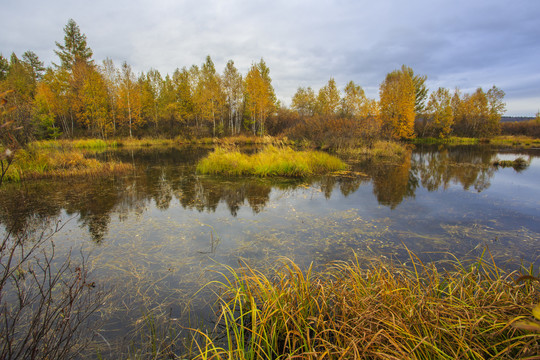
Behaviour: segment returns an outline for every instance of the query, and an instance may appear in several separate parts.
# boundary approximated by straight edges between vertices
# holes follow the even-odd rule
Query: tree
[[[11,134],[19,145],[23,145],[32,138],[33,130],[32,114],[36,83],[33,76],[31,67],[23,61],[18,58],[14,52],[10,58],[8,71],[4,80],[0,82],[0,92],[6,92],[5,99],[10,105],[11,111],[7,112],[3,115],[2,123],[9,122],[13,124]]]
[[[162,86],[163,79],[159,71],[152,68],[146,75],[146,76],[143,80],[142,90],[143,94],[143,107],[147,115],[152,121],[154,124],[155,130],[157,131],[159,123],[160,115],[161,111],[160,106],[160,93]]]
[[[118,80],[119,74],[118,70],[111,59],[107,58],[103,62],[101,70],[107,93],[107,97],[109,102],[108,106],[109,110],[109,115],[111,119],[112,131],[113,136],[116,132],[117,127],[118,107]]]
[[[141,116],[141,101],[139,87],[136,81],[135,76],[127,62],[123,62],[120,72],[119,81],[119,89],[118,106],[121,117],[120,119],[122,123],[127,124],[129,131],[129,136],[133,137],[133,128],[143,126],[143,120]]]
[[[505,97],[505,92],[493,85],[491,89],[487,91],[487,96],[489,112],[488,121],[488,127],[492,135],[497,135],[500,131],[500,122],[502,116],[506,110],[506,105],[503,101],[504,95]]]
[[[336,85],[334,78],[330,78],[327,84],[320,89],[318,93],[317,100],[317,111],[320,115],[327,116],[332,115],[336,115],[340,105],[340,94],[339,90]]]
[[[482,90],[482,88],[478,88],[474,93],[461,96],[457,90],[452,101],[452,107],[454,108],[456,133],[462,136],[487,137],[498,134],[500,130],[500,120],[502,115],[505,110],[505,104],[502,100],[504,96],[504,92],[496,87],[494,85],[487,93]]]
[[[44,62],[40,61],[38,57],[34,52],[30,51],[26,51],[23,55],[23,59],[24,63],[28,66],[32,74],[33,78],[36,83],[41,79],[45,71]]]
[[[108,136],[113,133],[114,128],[113,127],[112,119],[108,112],[108,96],[106,82],[100,73],[95,68],[89,68],[89,71],[84,78],[83,88],[81,93],[82,101],[82,105],[80,117],[91,131],[93,135],[98,135],[105,139]]]
[[[54,50],[60,61],[60,65],[54,64],[57,72],[57,81],[63,82],[61,87],[68,90],[60,94],[69,106],[69,114],[70,126],[67,126],[64,132],[69,136],[73,136],[75,125],[84,123],[84,121],[78,117],[84,112],[83,105],[83,89],[86,75],[93,69],[95,63],[91,60],[92,54],[92,50],[88,47],[85,35],[81,33],[79,28],[73,19],[70,19],[64,29],[64,44],[56,43],[58,50]]]
[[[247,74],[245,80],[245,103],[246,109],[250,118],[253,134],[256,134],[258,129],[259,134],[263,137],[265,130],[265,120],[274,109],[276,101],[273,87],[272,86],[268,68],[262,59],[259,63],[253,64]]]
[[[242,118],[243,116],[243,93],[244,93],[242,76],[235,67],[233,61],[229,60],[226,65],[222,78],[223,80],[223,88],[226,99],[226,105],[228,114],[230,133],[232,134],[236,134],[240,132]]]
[[[71,70],[77,62],[83,62],[89,65],[92,63],[91,58],[93,54],[92,50],[87,45],[86,35],[82,34],[77,24],[73,19],[69,19],[68,23],[64,28],[64,44],[55,43],[59,50],[55,50],[56,55],[60,58],[61,64],[59,66]]]
[[[199,79],[196,92],[196,99],[199,111],[203,120],[212,121],[212,131],[214,137],[216,134],[216,117],[221,117],[221,112],[224,102],[224,97],[221,88],[221,80],[215,69],[214,64],[210,56],[207,56],[206,61],[201,68],[199,75]]]
[[[425,108],[425,102],[428,97],[428,90],[425,84],[426,79],[427,81],[427,76],[423,75],[424,76],[415,75],[413,69],[407,66],[403,65],[401,70],[408,73],[411,78],[413,82],[415,93],[415,112],[417,116],[421,115]]]
[[[409,139],[414,137],[415,104],[416,94],[413,80],[407,68],[408,67],[402,66],[401,70],[396,70],[388,74],[380,87],[380,110],[385,131],[392,137],[398,139]]]
[[[433,92],[430,96],[426,110],[431,122],[430,123],[430,129],[436,137],[444,138],[448,136],[452,130],[452,126],[454,122],[454,116],[451,105],[452,101],[452,96],[449,90],[444,88],[440,88],[435,92]]]
[[[305,117],[309,117],[314,115],[316,107],[316,99],[314,91],[311,87],[303,88],[304,87],[299,87],[294,95],[292,99],[292,109],[297,112],[300,116]]]
[[[70,125],[71,108],[69,98],[70,87],[69,87],[67,70],[59,69],[56,72],[49,68],[44,75],[42,79],[39,83],[36,90],[36,108],[41,136],[44,137],[52,137],[59,136],[61,131],[57,129],[57,123],[64,133],[70,135],[72,134],[72,128]]]
[[[60,117],[62,113],[57,110],[57,102],[62,99],[54,95],[52,88],[48,83],[41,81],[37,86],[35,98],[35,118],[37,122],[37,136],[42,139],[48,139],[50,138],[55,139],[61,135],[62,133],[56,125],[56,119]]]
[[[15,152],[18,146],[17,142],[12,135],[12,123],[9,121],[4,121],[4,117],[12,110],[8,103],[8,96],[12,89],[7,91],[0,91],[0,186],[1,186],[4,178],[15,157]]]
[[[9,64],[8,60],[5,57],[4,58],[0,52],[0,81],[5,80],[5,77],[6,79],[9,68]]]
[[[366,105],[367,100],[364,91],[361,86],[357,85],[351,80],[346,86],[344,90],[344,96],[341,100],[341,113],[346,117],[362,117],[367,116]]]

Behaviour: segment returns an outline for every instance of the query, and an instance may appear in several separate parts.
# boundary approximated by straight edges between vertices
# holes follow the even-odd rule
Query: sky
[[[405,65],[410,66],[416,74],[427,75],[427,87],[434,92],[438,87],[457,88],[468,94],[480,86],[486,91],[494,85],[506,92],[507,116],[534,116],[540,109],[540,0],[407,0],[310,0],[191,0],[96,0],[90,1],[68,0],[0,0],[0,53],[7,58],[14,51],[19,57],[27,50],[34,51],[46,65],[59,61],[54,52],[57,42],[63,43],[63,29],[70,18],[75,20],[93,52],[93,58],[98,64],[108,57],[119,67],[124,60],[138,73],[156,69],[163,74],[172,74],[176,68],[201,65],[210,54],[218,72],[222,72],[228,60],[232,60],[242,73],[246,74],[251,64],[263,58],[268,66],[277,97],[287,106],[298,87],[311,86],[316,92],[333,77],[342,91],[350,79],[361,86],[369,97],[377,99],[379,87],[386,74]]]

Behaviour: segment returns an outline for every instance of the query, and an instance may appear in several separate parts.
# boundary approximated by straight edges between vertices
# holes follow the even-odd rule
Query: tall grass
[[[24,179],[33,179],[57,177],[75,177],[84,176],[91,177],[122,173],[132,170],[133,165],[114,161],[103,162],[93,158],[86,157],[84,153],[80,150],[62,150],[42,147],[38,150],[34,149],[22,150],[17,151],[14,161],[5,176],[5,181],[18,182]]]
[[[538,355],[540,351],[540,336],[536,333],[518,330],[511,323],[530,317],[532,305],[539,300],[540,291],[531,283],[517,284],[514,280],[518,273],[506,273],[487,257],[481,257],[469,265],[457,260],[436,266],[423,264],[411,253],[411,265],[407,267],[375,261],[368,267],[361,266],[359,261],[334,263],[316,275],[311,267],[305,272],[288,260],[271,278],[248,266],[238,270],[228,267],[223,281],[216,283],[223,292],[219,295],[217,320],[222,329],[222,337],[215,337],[199,332],[206,340],[199,343],[199,359],[275,359],[282,358],[323,359],[512,359]]]
[[[202,174],[207,174],[231,176],[238,176],[251,175],[264,177],[270,176],[300,177],[342,170],[348,167],[341,160],[324,152],[312,151],[296,151],[288,147],[277,147],[270,145],[259,152],[251,155],[245,154],[236,149],[227,149],[219,147],[207,157],[200,161],[197,166],[197,171]]]
[[[45,140],[32,142],[28,148],[35,150],[52,149],[76,149],[99,150],[103,150],[109,148],[116,148],[118,145],[116,140],[111,140],[107,141],[99,139],[79,139],[75,140]]]

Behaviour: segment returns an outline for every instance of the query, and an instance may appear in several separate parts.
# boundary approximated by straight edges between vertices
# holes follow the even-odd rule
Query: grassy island
[[[6,169],[4,180],[8,182],[17,182],[24,180],[47,178],[92,177],[123,173],[133,170],[133,165],[111,160],[105,161],[99,160],[92,156],[91,152],[100,149],[105,149],[109,146],[104,142],[95,141],[93,142],[66,142],[62,143],[52,142],[38,142],[30,144],[27,148],[16,151],[12,165]]]
[[[250,175],[264,177],[270,176],[301,177],[327,173],[346,169],[347,165],[338,158],[323,152],[315,151],[296,151],[288,147],[276,147],[271,145],[254,154],[244,154],[236,149],[227,149],[219,147],[207,157],[200,161],[197,166],[197,172],[203,174],[233,176],[241,176]]]

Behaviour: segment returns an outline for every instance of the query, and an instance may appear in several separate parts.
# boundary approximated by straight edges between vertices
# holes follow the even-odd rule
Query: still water
[[[195,173],[195,163],[209,152],[208,148],[181,148],[122,150],[96,155],[133,163],[136,170],[128,175],[103,179],[31,182],[5,186],[1,193],[0,222],[3,228],[17,229],[30,228],[39,231],[58,222],[64,225],[54,238],[57,253],[83,253],[92,267],[94,280],[110,292],[100,315],[104,325],[101,337],[112,343],[119,338],[129,338],[145,313],[162,313],[186,326],[201,326],[209,319],[208,310],[214,298],[208,287],[197,293],[208,281],[219,277],[224,265],[237,266],[241,261],[261,269],[269,269],[285,257],[304,267],[312,263],[317,267],[335,260],[349,260],[356,256],[362,261],[381,256],[396,261],[407,262],[406,246],[425,261],[449,258],[451,253],[460,258],[479,256],[487,246],[501,266],[514,269],[522,262],[540,265],[540,149],[517,150],[469,147],[418,147],[398,163],[349,161],[352,170],[350,174],[299,180],[236,179],[201,176]],[[496,168],[491,165],[495,159],[512,160],[521,156],[529,162],[527,169]]]

